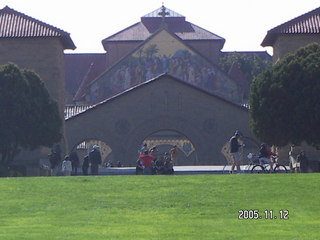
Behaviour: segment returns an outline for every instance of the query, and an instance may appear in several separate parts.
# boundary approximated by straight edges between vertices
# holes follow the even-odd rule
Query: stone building
[[[218,65],[225,39],[190,22],[183,16],[162,6],[162,7],[142,17],[141,21],[101,41],[107,53],[79,54],[65,54],[64,49],[75,49],[75,45],[67,32],[6,7],[0,11],[0,63],[14,62],[23,68],[32,69],[40,75],[52,98],[57,101],[62,112],[67,102],[66,121],[66,145],[70,145],[67,152],[75,149],[82,154],[86,154],[92,144],[100,144],[105,160],[121,161],[128,166],[134,165],[138,146],[144,141],[165,148],[178,144],[180,155],[179,164],[223,164],[224,158],[220,152],[223,145],[238,128],[246,135],[249,142],[254,143],[254,138],[248,126],[248,110],[241,106],[243,91],[248,89],[239,71],[234,68],[229,74],[221,70]],[[24,153],[17,160],[28,168],[28,175],[37,175],[39,159],[46,158],[49,149],[42,149],[38,152]],[[264,52],[260,54],[270,56]]]
[[[320,8],[318,8],[313,10],[295,18],[284,23],[268,31],[266,35],[261,44],[262,46],[266,47],[268,46],[273,47],[273,64],[280,60],[288,54],[292,53],[298,49],[307,45],[315,42],[320,43]],[[311,168],[315,171],[320,171],[320,164],[319,160],[320,156],[320,151],[310,146],[303,142],[302,145],[297,147],[306,151],[311,162]],[[287,158],[290,150],[290,146],[287,146],[279,149],[280,156],[283,158]]]
[[[221,51],[225,43],[225,39],[188,21],[182,15],[163,6],[158,9],[141,17],[140,21],[102,40],[102,44],[107,53],[95,54],[66,54],[66,90],[68,98],[68,104],[78,103],[83,104],[93,104],[146,80],[150,79],[166,72],[173,74],[190,82],[194,82],[217,94],[221,94],[235,102],[240,103],[245,103],[241,96],[247,95],[248,87],[243,84],[241,77],[231,76],[219,69],[218,64],[221,56],[225,56],[230,53]],[[265,52],[245,52],[244,55],[254,55],[263,59],[272,58]],[[184,66],[180,63],[187,60]],[[160,68],[165,64],[169,66]],[[135,77],[141,74],[140,78]],[[173,66],[179,62],[178,66]],[[181,74],[182,70],[186,74]]]
[[[100,144],[105,161],[120,162],[127,166],[134,166],[137,155],[137,149],[143,142],[148,143],[149,147],[156,146],[162,149],[162,153],[169,150],[170,146],[177,145],[181,154],[178,163],[186,165],[223,164],[225,160],[221,153],[221,149],[225,142],[229,139],[236,129],[241,129],[248,139],[254,139],[248,125],[248,110],[241,106],[243,91],[248,90],[240,71],[232,70],[229,74],[221,70],[218,65],[225,39],[187,21],[185,17],[163,6],[162,7],[142,17],[141,21],[101,41],[107,53],[103,54],[66,54],[68,68],[66,69],[68,96],[72,96],[77,105],[68,107],[66,124],[68,140],[70,149],[77,149],[83,156],[93,144]],[[70,112],[76,108],[80,114],[73,116]],[[79,68],[71,68],[76,62]],[[265,52],[260,55],[269,57]],[[245,53],[249,55],[257,53]]]
[[[6,7],[0,10],[0,64],[2,65],[11,62],[15,63],[21,68],[29,69],[35,71],[40,77],[44,83],[50,95],[58,104],[62,117],[65,105],[65,74],[64,49],[75,49],[75,46],[71,38],[69,33],[33,18],[6,6]],[[22,161],[23,163],[28,162],[28,169],[32,171],[32,166],[38,169],[38,163],[40,158],[47,158],[48,149],[42,149],[36,152],[22,154],[18,157],[17,162]]]
[[[66,120],[66,126],[69,145],[75,148],[85,141],[93,140],[100,141],[101,150],[105,156],[105,163],[110,160],[114,163],[120,161],[125,166],[135,166],[139,148],[145,141],[149,148],[155,146],[161,151],[169,151],[171,145],[177,145],[180,155],[176,165],[223,165],[226,161],[221,153],[221,148],[230,138],[236,129],[240,129],[245,136],[245,141],[247,145],[246,151],[256,150],[254,137],[249,127],[249,120],[248,109],[203,89],[169,74],[164,74],[155,78],[137,85],[119,94],[101,102],[81,113]],[[161,150],[161,144],[167,146]],[[158,137],[166,137],[161,139]]]
[[[76,48],[71,38],[69,33],[33,18],[8,7],[6,7],[0,10],[0,64],[2,65],[11,62],[16,63],[19,67],[34,70],[40,77],[43,81],[53,99],[57,101],[61,110],[64,109],[65,101],[65,75],[64,49],[74,49]]]
[[[273,62],[277,62],[278,60],[282,58],[289,53],[291,53],[298,49],[307,45],[314,42],[320,42],[320,7],[309,12],[297,17],[282,24],[268,31],[266,35],[261,44],[264,48],[265,47],[269,46],[273,48]]]

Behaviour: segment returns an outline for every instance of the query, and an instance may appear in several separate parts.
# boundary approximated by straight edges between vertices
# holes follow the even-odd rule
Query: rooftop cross
[[[170,15],[170,13],[168,12],[166,12],[166,7],[163,5],[162,4],[161,10],[162,11],[157,14],[161,16],[162,16],[162,17],[164,21],[165,16]]]

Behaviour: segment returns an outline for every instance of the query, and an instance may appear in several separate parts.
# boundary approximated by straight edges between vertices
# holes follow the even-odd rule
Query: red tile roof
[[[76,48],[71,38],[70,39],[70,34],[62,30],[40,21],[26,15],[17,11],[7,6],[0,10],[0,38],[24,38],[47,37],[56,37],[60,38],[63,45],[64,49],[74,49]]]
[[[320,8],[311,11],[280,25],[270,30],[269,30],[262,43],[261,42],[261,46],[273,46],[278,36],[284,34],[320,34]]]

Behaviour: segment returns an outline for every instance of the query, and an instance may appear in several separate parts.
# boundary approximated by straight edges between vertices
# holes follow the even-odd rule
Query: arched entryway
[[[183,134],[175,130],[159,130],[148,135],[141,144],[146,144],[149,149],[156,147],[159,156],[163,156],[167,153],[170,154],[170,151],[175,145],[177,150],[177,155],[174,164],[177,165],[193,165],[197,164],[198,160],[196,148],[190,139],[189,139]]]
[[[97,139],[87,139],[82,141],[77,144],[72,148],[71,152],[75,151],[77,154],[79,158],[80,162],[80,166],[82,166],[83,160],[86,155],[88,155],[95,145],[99,146],[100,152],[101,154],[102,162],[101,166],[105,167],[109,166],[113,166],[117,163],[115,163],[114,155],[112,149],[108,144],[101,140]]]

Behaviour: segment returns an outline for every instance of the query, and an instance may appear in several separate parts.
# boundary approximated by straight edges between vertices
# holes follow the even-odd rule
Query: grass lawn
[[[182,176],[112,176],[90,177],[47,177],[25,178],[0,178],[0,240],[53,240],[67,240],[132,239],[238,239],[291,239],[320,239],[320,174],[260,174],[254,175],[246,174],[244,175],[204,175]],[[239,210],[259,210],[260,219],[252,220],[238,220]],[[264,210],[272,210],[277,219],[265,219]],[[288,219],[280,219],[279,210],[289,210]]]

